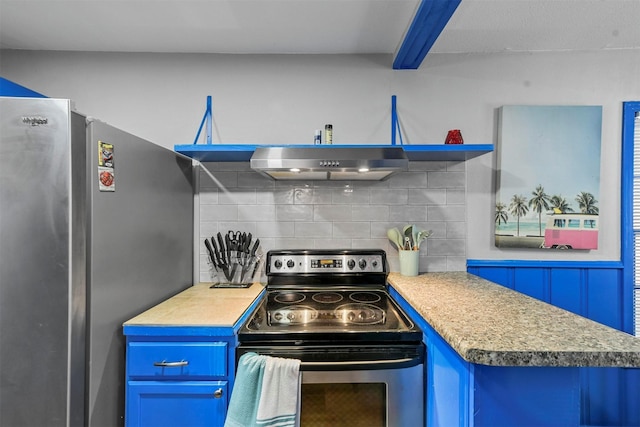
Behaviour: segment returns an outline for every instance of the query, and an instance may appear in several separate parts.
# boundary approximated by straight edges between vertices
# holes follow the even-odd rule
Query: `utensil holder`
[[[208,254],[207,259],[209,268],[209,272],[213,283],[211,288],[246,288],[251,286],[254,282],[254,277],[260,272],[262,257],[258,255],[252,257],[232,256],[230,263],[226,263],[222,266],[213,262]]]
[[[420,250],[399,250],[400,274],[404,276],[417,276],[419,271],[419,258]]]

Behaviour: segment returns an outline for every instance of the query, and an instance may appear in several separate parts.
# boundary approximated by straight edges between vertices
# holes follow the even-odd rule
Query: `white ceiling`
[[[0,0],[0,48],[7,49],[137,52],[250,53],[366,54],[371,53],[395,54],[421,0]],[[440,53],[515,52],[620,49],[640,49],[640,0],[463,0],[430,51]]]

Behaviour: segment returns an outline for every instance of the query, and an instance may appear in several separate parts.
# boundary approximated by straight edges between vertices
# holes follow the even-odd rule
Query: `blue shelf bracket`
[[[207,96],[206,110],[193,144],[196,145],[200,137],[203,128],[206,123],[206,144],[212,144],[212,96]]]
[[[392,109],[391,114],[391,145],[396,146],[396,135],[398,135],[400,139],[400,145],[403,145],[402,133],[399,122],[397,112],[397,108],[396,95],[392,95],[391,102],[392,103],[391,108]]]

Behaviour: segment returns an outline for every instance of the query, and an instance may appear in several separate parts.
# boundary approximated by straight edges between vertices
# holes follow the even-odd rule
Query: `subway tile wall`
[[[422,243],[420,251],[420,272],[466,271],[466,170],[464,162],[411,161],[407,172],[399,173],[384,181],[274,181],[251,170],[248,162],[201,162],[199,178],[199,263],[200,281],[210,282],[204,238],[231,230],[250,232],[261,240],[261,247],[265,252],[271,249],[310,249],[381,248],[386,251],[392,272],[399,270],[398,252],[386,237],[387,229],[412,224],[432,231],[432,235]]]

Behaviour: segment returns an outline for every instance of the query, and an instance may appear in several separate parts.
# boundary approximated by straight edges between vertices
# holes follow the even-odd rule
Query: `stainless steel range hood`
[[[378,147],[366,146],[360,147],[354,146],[342,147],[325,145],[312,147],[261,147],[256,149],[250,161],[251,168],[266,176],[276,180],[383,180],[399,171],[406,171],[408,167],[408,159],[402,147],[390,147],[384,146]]]

